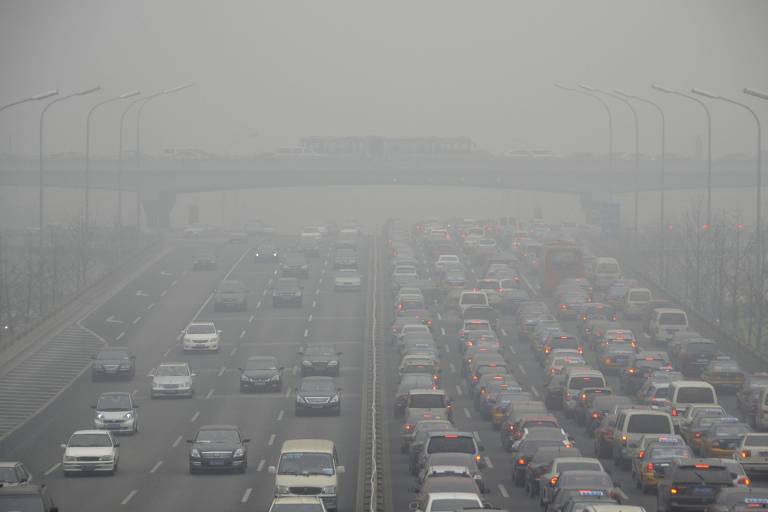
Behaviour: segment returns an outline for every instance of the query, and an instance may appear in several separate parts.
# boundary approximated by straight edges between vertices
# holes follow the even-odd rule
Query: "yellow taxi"
[[[724,458],[732,458],[734,453],[738,449],[742,437],[752,431],[748,425],[740,422],[739,418],[722,418],[720,422],[713,425],[701,435],[701,447],[700,452],[703,457]]]
[[[693,458],[694,456],[690,448],[684,444],[678,436],[669,436],[669,440],[662,438],[648,445],[646,449],[639,452],[633,464],[633,475],[636,487],[646,493],[651,492],[663,478],[667,469],[672,465],[673,461],[684,459]]]
[[[701,375],[701,380],[707,382],[716,387],[724,387],[741,388],[746,380],[746,375],[736,362],[726,356],[719,356],[711,361],[706,367]]]

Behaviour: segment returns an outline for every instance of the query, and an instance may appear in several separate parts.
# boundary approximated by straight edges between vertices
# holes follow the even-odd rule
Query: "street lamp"
[[[122,161],[123,151],[122,152],[124,119],[130,109],[136,104],[141,103],[137,115],[136,138],[136,165],[138,170],[140,167],[140,126],[142,110],[147,103],[157,97],[174,93],[193,86],[195,83],[188,83],[176,87],[160,91],[142,98],[139,98],[130,103],[123,113],[120,123],[120,157],[119,161],[120,169],[122,169],[123,159]],[[136,223],[137,231],[140,230],[140,192],[137,184],[136,197]]]
[[[656,103],[648,99],[639,97],[629,93],[619,90],[614,90],[614,92],[628,99],[632,99],[652,106],[658,111],[661,121],[661,162],[660,185],[661,185],[660,196],[660,276],[664,276],[665,234],[665,142],[666,125],[665,116],[662,108]]]
[[[579,84],[580,88],[593,92],[598,92],[619,100],[628,106],[633,115],[635,127],[635,155],[634,178],[634,233],[636,238],[638,232],[639,214],[639,119],[636,111],[633,105],[625,98],[612,92],[596,88],[583,84]]]
[[[574,87],[567,87],[558,83],[554,83],[555,87],[564,90],[584,95],[592,98],[599,102],[604,108],[607,114],[608,122],[608,145],[609,167],[609,172],[613,170],[613,123],[611,111],[607,103],[603,99],[598,96]]]
[[[57,98],[46,104],[41,112],[39,122],[39,245],[41,250],[43,246],[44,208],[44,176],[44,154],[43,150],[44,134],[44,121],[45,115],[49,108],[55,104],[74,97],[87,95],[100,90],[100,85],[92,88],[73,93]]]
[[[712,132],[712,127],[710,110],[705,102],[695,97],[680,91],[653,84],[652,88],[661,92],[678,96],[695,102],[703,108],[706,114],[707,120],[707,200],[706,221],[707,225],[712,225],[712,220],[711,216],[712,208]]]
[[[760,119],[754,110],[747,105],[738,101],[722,96],[710,93],[694,87],[690,92],[711,99],[724,101],[745,109],[752,115],[756,123],[757,131],[757,141],[756,196],[756,220],[755,224],[756,236],[756,244],[758,255],[758,284],[761,290],[760,299],[757,310],[758,317],[757,322],[758,344],[762,345],[763,310],[764,280],[764,262],[761,221],[761,198],[762,178],[761,174],[762,156],[762,133]],[[744,93],[764,99],[768,99],[768,95],[749,89],[743,89]]]
[[[20,100],[15,101],[6,105],[0,106],[0,112],[11,107],[22,104],[28,102],[40,100],[48,98],[59,94],[58,90],[53,90],[42,93]]]

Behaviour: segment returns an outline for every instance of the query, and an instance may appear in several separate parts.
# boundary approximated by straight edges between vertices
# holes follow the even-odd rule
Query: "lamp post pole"
[[[555,87],[564,90],[584,95],[592,98],[599,102],[602,105],[606,112],[608,120],[608,146],[609,168],[609,172],[613,170],[613,120],[611,111],[607,103],[599,96],[574,87],[567,87],[557,83],[556,82]]]
[[[42,93],[26,98],[19,100],[0,106],[0,112],[7,109],[24,103],[46,99],[50,97],[55,96],[59,94],[58,90],[53,90]]]

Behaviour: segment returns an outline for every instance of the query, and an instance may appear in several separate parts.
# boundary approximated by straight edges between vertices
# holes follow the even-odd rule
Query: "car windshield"
[[[14,467],[0,467],[0,482],[12,483],[16,483],[18,480],[18,476]]]
[[[71,437],[68,444],[69,447],[112,447],[112,442],[110,436],[107,434],[90,433],[88,434],[76,434]]]
[[[195,439],[195,443],[240,443],[240,437],[237,431],[233,430],[210,430],[207,429],[199,431]]]
[[[336,354],[332,347],[326,346],[319,346],[309,345],[304,348],[304,355],[320,356],[318,355],[327,356],[332,356]]]
[[[157,369],[156,376],[188,376],[189,372],[188,367],[184,365],[162,365]]]
[[[758,434],[754,435],[749,435],[745,437],[744,444],[745,446],[749,446],[768,447],[768,434]]]
[[[567,471],[576,471],[580,470],[593,471],[601,471],[603,469],[599,463],[595,462],[590,462],[586,461],[584,462],[564,462],[558,463],[557,468],[558,473],[563,473]]]
[[[17,512],[44,512],[44,508],[42,500],[38,495],[14,495],[10,494],[8,495],[0,495],[0,511]]]
[[[246,365],[246,369],[251,370],[276,370],[277,366],[274,360],[270,359],[256,359],[254,360],[248,360]]]
[[[99,398],[96,409],[100,411],[117,411],[128,410],[132,408],[130,395],[126,394],[110,394],[108,395],[103,395]]]
[[[300,388],[300,392],[305,393],[319,392],[323,393],[327,393],[334,392],[336,388],[336,384],[332,381],[326,380],[306,380],[301,383]]]
[[[216,331],[213,325],[209,324],[191,324],[187,329],[187,334],[214,334]]]
[[[481,506],[479,499],[436,499],[431,502],[431,511],[436,512],[447,512],[465,509],[466,508],[477,508]]]
[[[109,350],[107,351],[102,351],[97,354],[97,359],[104,360],[110,360],[125,359],[129,358],[129,354],[125,351],[121,350]]]
[[[323,453],[316,453],[292,452],[290,453],[285,453],[281,456],[277,472],[278,474],[287,475],[326,475],[330,476],[334,474],[334,467],[331,455]]]
[[[442,408],[446,406],[444,395],[438,394],[411,394],[410,399],[409,406],[413,408]]]

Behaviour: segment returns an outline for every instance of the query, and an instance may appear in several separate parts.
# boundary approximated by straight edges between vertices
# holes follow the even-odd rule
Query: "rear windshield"
[[[650,291],[644,290],[639,290],[637,291],[631,291],[628,296],[628,301],[639,301],[637,302],[643,301],[643,302],[651,300],[651,295]]]
[[[704,353],[709,354],[717,352],[716,345],[715,343],[703,342],[691,342],[686,345],[686,351],[691,352]]]
[[[687,325],[687,319],[685,313],[663,313],[659,315],[659,319],[658,323],[666,325]]]
[[[487,299],[485,295],[478,293],[473,293],[469,294],[464,294],[460,299],[462,304],[468,304],[483,305],[487,304]]]
[[[630,416],[627,429],[627,433],[653,434],[672,434],[673,432],[671,424],[667,416],[657,415],[649,415],[637,414]]]
[[[690,449],[684,446],[670,447],[654,448],[650,453],[649,458],[662,459],[680,459],[693,457],[692,456]]]
[[[768,435],[749,435],[745,437],[744,445],[755,446],[764,446],[762,447],[768,446]]]
[[[669,387],[661,387],[655,390],[654,397],[657,398],[666,398],[668,395]]]
[[[598,463],[594,462],[565,462],[557,464],[557,469],[558,473],[563,473],[571,470],[576,471],[581,470],[596,471],[600,471],[603,469]]]
[[[586,376],[582,377],[574,377],[570,379],[569,385],[569,389],[578,390],[585,388],[592,387],[605,387],[605,382],[603,377],[595,376]]]
[[[710,467],[709,469],[685,468],[678,468],[674,476],[674,482],[684,484],[699,484],[704,483],[709,484],[732,485],[733,481],[730,471],[723,467]]]
[[[445,407],[444,399],[443,395],[424,394],[422,395],[411,395],[410,400],[409,406],[413,408],[441,408]]]
[[[597,265],[596,272],[601,273],[610,273],[612,274],[619,273],[619,268],[618,264],[611,262],[606,262],[604,263],[600,263]]]
[[[428,453],[443,453],[447,452],[454,453],[462,453],[475,454],[475,445],[473,437],[463,436],[438,436],[431,438],[427,452]]]
[[[458,510],[462,510],[465,508],[475,508],[480,507],[479,500],[465,499],[437,499],[431,502],[431,510],[434,512],[446,512]]]
[[[676,402],[681,403],[699,403],[703,404],[716,403],[716,402],[712,389],[705,387],[680,387],[677,392]]]

